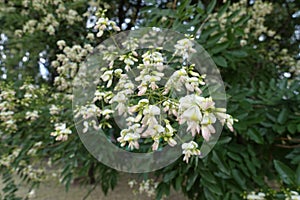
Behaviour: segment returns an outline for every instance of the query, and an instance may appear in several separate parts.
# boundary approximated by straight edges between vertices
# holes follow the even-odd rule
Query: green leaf
[[[220,56],[217,56],[213,57],[213,59],[217,66],[226,67],[228,66],[227,63],[226,59],[224,57]]]
[[[295,177],[297,186],[300,186],[300,165],[299,163],[296,171],[296,176]]]
[[[162,182],[158,185],[157,191],[156,200],[161,200],[161,199],[164,195],[168,196],[170,192],[170,185]]]
[[[212,159],[214,162],[215,164],[216,162],[218,169],[219,167],[220,171],[224,172],[226,175],[230,175],[230,172],[228,168],[225,164],[224,160],[223,159],[221,160],[220,156],[215,152],[217,151],[213,151],[213,154]]]
[[[223,195],[223,193],[220,187],[221,186],[215,183],[213,184],[204,179],[201,179],[201,182],[203,186],[209,189],[212,193],[220,195]]]
[[[289,112],[287,108],[283,108],[279,114],[277,120],[278,123],[283,124],[287,121],[288,117],[288,112]]]
[[[230,1],[227,1],[225,5],[220,8],[220,10],[218,10],[218,16],[217,14],[218,18],[222,16],[227,10],[230,4]]]
[[[232,170],[232,175],[234,179],[239,185],[242,189],[246,190],[247,189],[245,183],[246,183],[245,179],[239,171],[235,169]]]
[[[212,26],[210,26],[204,29],[201,33],[199,40],[201,40],[198,42],[205,42],[210,35],[210,34],[219,29],[220,28],[216,25]]]
[[[255,141],[255,142],[259,144],[263,144],[264,142],[262,135],[255,129],[254,128],[250,128],[247,133],[250,139]]]
[[[205,45],[206,48],[210,48],[216,46],[218,41],[223,37],[225,33],[221,32],[221,33],[214,34],[214,35],[209,37]]]
[[[213,184],[216,184],[217,183],[214,175],[209,171],[201,171],[204,173],[201,173],[201,177],[202,179],[200,180],[204,180]]]
[[[225,42],[217,44],[212,48],[211,49],[209,52],[213,54],[216,54],[223,51],[223,50],[227,49],[228,45],[229,47],[229,42]]]
[[[227,155],[232,159],[240,163],[244,163],[243,162],[241,158],[239,155],[231,152],[228,152]]]
[[[295,124],[289,124],[287,128],[290,133],[294,134],[295,133],[297,129],[297,125]]]
[[[291,170],[288,166],[281,162],[277,160],[274,160],[274,165],[277,172],[280,176],[281,180],[285,183],[289,185],[295,185],[295,176],[296,176],[292,169]]]
[[[191,190],[191,189],[195,182],[198,176],[199,175],[195,172],[191,177],[190,175],[187,181],[186,191],[187,189],[187,191]]]
[[[178,191],[180,190],[182,186],[181,187],[183,180],[183,176],[177,176],[175,184],[175,190]]]
[[[218,140],[217,144],[220,145],[229,143],[232,139],[232,138],[228,136],[226,137],[222,137]]]
[[[208,4],[206,11],[208,12],[206,13],[211,13],[215,7],[217,2],[216,0],[212,0],[209,5]]]
[[[248,54],[248,53],[242,50],[231,50],[233,51],[229,51],[226,53],[235,57],[242,58],[246,57]]]
[[[169,182],[173,179],[174,179],[177,173],[177,171],[173,171],[166,173],[164,176],[163,180],[165,183]]]
[[[243,25],[246,21],[247,22],[250,17],[251,16],[246,15],[248,16],[244,16],[237,21],[234,25],[237,26]]]

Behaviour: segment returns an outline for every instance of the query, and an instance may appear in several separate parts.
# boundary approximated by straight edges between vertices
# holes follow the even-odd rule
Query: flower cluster
[[[192,141],[188,143],[183,143],[182,146],[184,156],[183,161],[186,161],[187,164],[189,162],[189,158],[193,155],[198,156],[200,156],[201,153],[199,149],[196,148],[198,148],[198,144],[196,142]]]
[[[24,176],[33,181],[40,181],[45,178],[44,173],[45,172],[44,169],[40,168],[36,168],[31,165],[29,165],[24,161],[26,160],[21,160],[19,164],[19,167],[13,169],[13,171],[23,175]],[[11,163],[14,163],[15,161],[21,153],[21,148],[15,148],[10,154],[6,155],[1,155],[0,158],[0,167],[10,167]]]
[[[218,23],[223,31],[229,23],[235,24],[243,18],[247,16],[251,17],[246,23],[244,27],[244,34],[240,41],[240,45],[243,46],[247,44],[247,41],[251,35],[256,39],[263,34],[269,35],[267,36],[272,37],[276,34],[273,30],[269,30],[264,24],[265,20],[265,16],[271,13],[273,9],[272,3],[268,2],[264,2],[260,0],[255,1],[254,5],[247,7],[248,1],[242,0],[241,1],[234,3],[229,7],[228,11],[223,13],[220,16],[217,12],[210,15],[211,20],[209,21]],[[221,42],[227,39],[224,35],[219,41]],[[212,35],[217,34],[215,31]],[[237,26],[241,26],[240,24]]]
[[[57,60],[53,61],[52,61],[51,65],[56,69],[59,74],[54,80],[55,84],[59,90],[66,91],[70,90],[70,89],[72,85],[72,81],[76,74],[79,67],[79,65],[86,56],[93,51],[93,47],[89,44],[85,44],[84,46],[76,45],[71,46],[73,47],[66,46],[66,42],[64,40],[61,40],[57,41],[57,46],[64,51],[63,52],[62,54],[57,54]]]
[[[117,26],[115,21],[111,20],[106,17],[105,16],[105,12],[108,10],[99,10],[98,17],[99,15],[98,21],[97,19],[96,26],[94,28],[98,31],[97,33],[97,37],[101,37],[103,34],[105,30],[109,30],[113,29],[115,31],[119,31],[121,30],[120,27]]]
[[[132,180],[128,182],[129,187],[132,189],[134,189],[133,192],[136,196],[138,194],[136,193],[142,194],[147,193],[145,194],[149,197],[153,197],[155,194],[156,189],[158,185],[158,182],[156,182],[152,179],[145,179],[147,180],[142,180],[139,184],[136,180]],[[137,188],[137,190],[135,189],[133,188]]]
[[[0,127],[3,127],[4,130],[11,133],[17,130],[17,128],[15,116],[16,98],[15,96],[16,92],[13,90],[9,88],[6,88],[1,85],[0,86],[0,91],[1,89],[0,96]]]
[[[39,112],[35,110],[31,112],[29,111],[27,111],[26,114],[25,119],[32,121],[34,121],[39,117],[38,113]]]
[[[249,194],[244,195],[244,199],[251,200],[265,200],[270,198],[268,197],[273,197],[272,199],[276,197],[272,196],[274,195],[270,196],[270,194],[265,193],[261,192],[255,193],[256,192],[252,192]],[[289,191],[291,192],[284,191],[285,194],[279,194],[278,192],[278,196],[282,196],[285,197],[285,200],[299,200],[300,198],[300,196],[298,192],[294,191]]]
[[[56,141],[66,141],[68,139],[68,135],[72,134],[72,132],[68,127],[67,129],[66,123],[56,123],[55,126],[55,131],[51,133],[51,136],[54,136]]]
[[[119,134],[116,139],[120,146],[132,150],[139,150],[142,143],[151,143],[152,151],[157,151],[166,145],[173,147],[181,141],[184,157],[184,161],[188,162],[191,155],[200,155],[200,151],[196,142],[192,141],[183,141],[177,133],[177,127],[187,125],[186,134],[190,134],[194,137],[202,136],[205,141],[209,141],[212,136],[216,132],[215,125],[218,120],[222,125],[226,125],[233,132],[233,118],[226,113],[226,108],[217,108],[212,98],[202,96],[202,88],[205,84],[205,74],[199,74],[195,68],[195,64],[187,64],[186,61],[190,55],[196,52],[193,42],[193,37],[178,40],[174,46],[175,53],[167,56],[159,47],[147,50],[138,51],[133,48],[130,52],[119,56],[117,50],[111,46],[103,46],[99,47],[104,56],[103,60],[107,61],[108,66],[100,69],[100,80],[95,82],[99,83],[98,87],[93,98],[93,104],[79,107],[76,111],[76,118],[82,117],[83,120],[78,120],[78,123],[82,123],[83,129],[83,133],[88,133],[90,127],[96,129],[104,127],[102,124],[107,123],[105,127],[112,127],[111,115],[116,111],[116,116],[124,118],[124,123]],[[182,61],[186,64],[180,64],[173,66],[168,65],[170,59]],[[100,125],[98,128],[96,121],[85,121],[92,116],[97,117]],[[117,68],[114,60],[124,61]],[[93,110],[88,111],[87,107],[92,105]],[[130,40],[133,42],[132,46],[135,46],[135,40]],[[102,105],[100,109],[97,105]],[[169,78],[165,77],[168,73]],[[130,74],[134,74],[133,78]]]
[[[85,59],[87,55],[93,52],[94,48],[89,42],[82,45],[74,45],[71,47],[67,46],[66,42],[64,40],[60,40],[56,42],[58,47],[63,52],[56,55],[58,59],[52,61],[51,65],[55,68],[59,75],[54,80],[55,84],[59,90],[67,92],[71,91],[72,82],[75,76],[78,75],[78,69],[83,67],[81,65]],[[120,29],[114,21],[108,19],[105,15],[106,11],[99,8],[97,8],[99,13],[98,16],[99,16],[94,29],[97,30],[96,37],[101,37],[105,30],[109,30],[120,31]],[[107,81],[108,87],[111,83],[112,71],[108,70],[102,76],[103,81]],[[94,33],[88,33],[86,37],[92,42],[94,38]],[[112,61],[111,65],[113,65],[113,58],[108,55],[105,60],[110,60]],[[124,58],[126,62],[129,60]]]
[[[31,34],[37,31],[44,31],[53,36],[60,25],[60,21],[67,22],[70,26],[76,22],[82,21],[83,19],[76,10],[66,8],[66,4],[61,0],[37,0],[33,1],[23,0],[22,3],[23,9],[21,14],[29,16],[31,12],[36,13],[36,12],[40,13],[41,18],[37,19],[31,19],[26,22],[23,26],[22,30],[19,29],[15,31],[15,36],[21,36],[27,33]],[[53,9],[53,13],[49,13],[49,8]],[[27,9],[30,7],[32,10]],[[31,4],[31,6],[28,5]]]

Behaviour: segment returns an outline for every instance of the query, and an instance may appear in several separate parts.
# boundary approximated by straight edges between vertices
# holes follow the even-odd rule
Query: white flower
[[[200,106],[205,99],[205,98],[192,94],[193,95],[188,95],[184,97],[182,97],[179,101],[179,114],[178,119],[180,124],[182,124],[186,122],[188,126],[187,131],[191,131],[193,136],[194,136],[201,131],[200,130],[201,126],[200,126],[202,119],[202,115],[203,115],[201,111]]]
[[[180,98],[179,103],[179,111],[182,112],[185,110],[190,108],[194,106],[199,106],[202,102],[204,99],[204,98],[197,95],[191,94],[193,95],[187,95],[184,97]]]
[[[214,106],[215,104],[211,97],[207,98],[203,98],[199,99],[199,101],[197,102],[201,109],[205,111],[209,109],[213,109],[215,108]]]
[[[82,131],[84,132],[82,133],[86,133],[87,132],[89,128],[89,124],[88,121],[84,121],[83,124],[84,127]]]
[[[172,114],[177,117],[178,115],[177,111],[178,109],[178,105],[177,103],[170,100],[166,100],[168,101],[164,101],[162,105],[163,105],[164,109],[163,108],[164,112],[168,112],[168,115],[171,115]]]
[[[66,123],[56,123],[55,126],[55,131],[50,134],[52,136],[56,137],[55,140],[58,141],[66,141],[68,139],[68,135],[73,133],[72,132],[69,128],[66,127]]]
[[[134,188],[132,187],[138,183],[134,180],[132,180],[128,182],[129,187],[132,188]]]
[[[202,119],[202,114],[198,106],[192,106],[183,112],[182,115],[179,116],[179,123],[182,124],[186,122],[188,126],[187,131],[191,131],[193,136],[200,132],[200,123]]]
[[[146,125],[152,126],[156,125],[158,123],[155,116],[158,115],[160,115],[160,108],[154,105],[149,105],[149,107],[145,108],[143,111],[144,117],[142,121],[143,126],[148,126]]]
[[[130,54],[128,55],[124,55],[120,56],[120,59],[118,60],[124,61],[125,65],[126,63],[125,70],[128,71],[132,68],[130,67],[135,64],[136,61],[137,63],[138,59],[134,57]]]
[[[106,109],[102,111],[101,114],[106,118],[104,119],[109,119],[110,118],[110,114],[114,113],[114,111],[109,109]]]
[[[164,126],[163,128],[160,124],[156,124],[152,126],[149,126],[147,130],[144,132],[143,132],[142,136],[145,137],[151,136],[153,137],[157,136],[159,137],[161,133],[163,133],[165,131]]]
[[[27,196],[30,200],[31,199],[36,198],[36,194],[34,188],[32,191],[31,189]]]
[[[120,142],[122,147],[126,145],[127,141],[128,142],[128,146],[132,151],[134,148],[138,149],[139,147],[138,139],[140,138],[140,134],[139,136],[140,130],[140,125],[138,124],[134,124],[127,129],[123,129],[120,134],[122,135],[118,138],[117,139],[118,142]]]
[[[99,116],[97,117],[101,116],[101,111],[99,107],[98,107],[94,104],[89,104],[85,106],[83,106],[75,110],[76,115],[75,116],[77,119],[80,116],[82,116],[83,119],[87,119],[93,116]]]
[[[188,91],[194,92],[194,91],[198,93],[196,94],[198,94],[202,93],[201,89],[199,87],[199,78],[195,77],[188,77],[186,80],[185,86]]]
[[[112,84],[113,76],[113,70],[107,70],[109,71],[105,71],[103,75],[101,75],[102,80],[106,82],[108,82],[107,85],[108,89]]]
[[[27,111],[26,114],[25,119],[32,121],[34,121],[39,117],[38,112],[39,111],[31,111],[33,112]]]
[[[207,141],[209,141],[211,134],[214,134],[216,132],[215,129],[212,124],[214,124],[216,122],[216,118],[213,113],[205,112],[203,116],[203,118],[201,122],[201,131],[203,138]]]
[[[193,47],[194,45],[192,41],[194,39],[190,39],[187,38],[183,39],[182,39],[176,42],[178,43],[174,46],[176,50],[175,51],[174,55],[178,55],[183,57],[183,59],[187,59],[190,55],[188,54],[193,53],[197,52],[196,51]]]
[[[294,191],[291,191],[291,199],[287,198],[285,199],[288,200],[300,200],[300,196],[298,192]]]
[[[50,35],[54,35],[55,33],[55,28],[51,25],[49,25],[46,30],[49,34]]]
[[[58,40],[60,41],[56,41],[58,42],[56,43],[60,50],[62,50],[64,46],[65,47],[66,46],[66,42],[63,40]]]
[[[119,93],[121,92],[117,93],[111,100],[110,103],[116,102],[118,103],[116,107],[116,108],[118,111],[118,115],[120,115],[120,116],[124,114],[126,115],[127,107],[127,105],[125,104],[127,100],[127,98],[125,94],[123,93]]]
[[[96,130],[99,130],[99,126],[98,128],[97,124],[95,120],[93,120],[89,122],[88,121],[84,121],[83,123],[83,127],[84,127],[82,131],[84,133],[86,133],[89,129],[90,125],[91,126]]]
[[[51,115],[54,115],[59,114],[60,110],[57,106],[52,104],[49,110]]]
[[[247,44],[247,40],[243,39],[241,41],[240,39],[240,44],[242,47],[246,45]]]
[[[199,149],[196,148],[198,148],[198,144],[196,142],[192,141],[188,143],[183,143],[182,146],[184,156],[183,161],[186,161],[187,164],[189,162],[189,158],[193,155],[198,155],[198,157],[201,153]]]
[[[146,83],[142,83],[142,84],[138,86],[139,92],[138,91],[138,96],[141,96],[146,93],[147,89],[147,84]]]
[[[250,193],[252,194],[247,195],[247,200],[265,200],[264,196],[265,198],[265,194],[263,193],[261,193],[255,194],[255,192]]]

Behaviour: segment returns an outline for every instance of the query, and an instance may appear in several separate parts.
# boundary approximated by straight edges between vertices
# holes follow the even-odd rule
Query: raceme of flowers
[[[236,24],[238,26],[242,26],[239,22],[242,18],[248,15],[252,17],[248,20],[247,19],[246,25],[244,28],[244,33],[245,33],[243,37],[240,41],[240,45],[244,47],[247,43],[248,38],[249,40],[250,35],[255,37],[256,39],[263,34],[265,34],[270,37],[272,37],[277,33],[273,30],[269,30],[264,24],[265,20],[265,16],[271,13],[273,9],[272,3],[268,2],[264,2],[260,0],[255,1],[254,5],[247,7],[248,2],[245,0],[241,0],[241,1],[234,3],[230,6],[228,11],[221,14],[217,13],[210,14],[210,21],[214,21],[218,23],[223,31],[228,23]],[[220,42],[224,41],[226,37],[225,36],[220,39]],[[213,35],[218,32],[216,32],[211,34]]]
[[[52,134],[50,135],[55,137],[55,140],[60,141],[66,141],[68,139],[68,135],[69,135],[73,132],[68,128],[67,127],[65,123],[58,123],[56,124],[55,125],[55,131],[51,133]]]
[[[133,179],[128,182],[129,187],[131,188],[134,195],[141,194],[145,194],[149,197],[153,197],[155,196],[155,192],[158,186],[159,182],[155,182],[155,180],[151,179],[142,180],[141,182],[137,182],[137,181]]]
[[[60,0],[37,0],[31,1],[27,0],[23,0],[21,5],[17,6],[22,8],[21,14],[25,16],[36,15],[39,13],[40,18],[36,19],[30,19],[24,24],[22,28],[15,31],[15,35],[20,37],[23,35],[28,33],[31,34],[37,31],[44,31],[51,35],[55,35],[57,29],[59,28],[61,21],[67,22],[70,25],[74,24],[74,23],[83,21],[83,17],[75,10],[67,7],[67,5],[64,1]],[[48,12],[50,8],[51,12]],[[71,3],[75,1],[71,1]],[[7,10],[4,11],[8,12]]]
[[[251,200],[264,200],[269,199],[270,195],[270,194],[265,193],[261,192],[258,193],[252,192],[250,194],[244,195],[244,199]],[[299,200],[300,198],[300,196],[298,192],[294,191],[284,191],[284,194],[277,194],[285,197],[285,200]],[[272,199],[276,197],[274,195]],[[281,197],[280,199],[282,199]]]
[[[119,142],[121,147],[125,147],[130,150],[139,149],[141,144],[150,138],[152,142],[152,151],[158,150],[166,144],[172,147],[178,144],[178,140],[181,140],[175,127],[187,125],[186,132],[194,137],[202,136],[206,142],[216,133],[214,125],[218,120],[222,125],[226,125],[233,132],[233,119],[230,115],[226,114],[226,108],[215,108],[215,103],[211,97],[203,97],[201,88],[205,83],[204,79],[206,75],[200,75],[195,69],[195,65],[178,65],[174,67],[174,72],[166,79],[166,70],[171,67],[165,64],[168,60],[160,48],[153,49],[141,52],[132,51],[125,55],[116,56],[116,53],[103,47],[102,51],[109,65],[100,70],[102,74],[99,89],[95,91],[94,103],[77,108],[75,117],[81,117],[85,120],[92,116],[96,116],[100,121],[98,126],[94,120],[90,122],[86,121],[83,122],[83,133],[87,133],[90,128],[98,129],[102,127],[112,127],[111,122],[114,109],[117,115],[124,118],[126,122],[126,127],[122,127],[120,135],[116,140]],[[193,47],[192,38],[186,38],[178,41],[174,47],[176,52],[171,56],[186,60],[190,53],[195,53],[196,51]],[[184,161],[189,162],[189,158],[193,155],[199,156],[201,153],[196,142],[190,141],[186,143],[184,141],[182,145],[184,157]],[[138,71],[133,78],[128,76],[134,66]],[[124,63],[117,67],[115,63],[110,61],[112,57]],[[184,95],[179,96],[173,95],[177,92],[184,92]],[[101,104],[103,107],[95,106]]]
[[[96,92],[92,104],[77,108],[75,117],[81,116],[85,120],[94,115],[98,118],[99,124],[94,121],[83,121],[83,132],[86,133],[92,128],[97,130],[101,128],[112,128],[112,118],[115,109],[119,116],[124,117],[127,127],[121,127],[120,136],[115,140],[119,142],[121,147],[125,147],[131,150],[139,149],[141,144],[148,138],[152,140],[152,150],[155,151],[167,144],[173,147],[177,144],[180,139],[176,131],[176,126],[187,125],[186,131],[193,136],[202,136],[207,142],[216,131],[214,125],[218,120],[223,125],[227,125],[232,132],[233,119],[230,115],[226,114],[226,109],[220,108],[216,108],[213,100],[209,97],[203,97],[201,88],[204,84],[205,74],[199,74],[195,69],[195,65],[185,65],[173,67],[174,71],[167,80],[165,72],[168,68],[166,57],[163,52],[159,48],[141,52],[134,50],[124,55],[120,55],[111,47],[102,47],[101,44],[98,48],[104,55],[103,59],[109,63],[107,67],[103,67],[100,71],[102,72],[99,88]],[[51,62],[52,65],[57,71],[59,75],[54,79],[55,84],[59,90],[69,93],[71,92],[72,82],[77,74],[79,68],[84,68],[81,64],[88,54],[93,52],[94,47],[90,44],[68,46],[64,40],[58,40],[56,46],[64,52],[57,54],[57,60]],[[178,41],[174,47],[175,53],[171,56],[185,60],[189,57],[189,54],[196,53],[193,43],[193,38],[189,37]],[[98,19],[95,25],[97,31],[96,36],[99,37],[103,36],[104,31],[120,31],[115,22],[105,17],[105,10],[99,10]],[[65,141],[71,133],[65,122],[53,121],[55,129],[51,134],[57,141]],[[184,155],[184,159],[187,163],[191,155],[201,155],[197,145],[190,141],[182,146]],[[125,41],[122,45],[130,49],[136,49],[138,41],[136,38]],[[186,95],[179,98],[171,98],[172,93],[186,91]],[[140,72],[133,79],[128,76],[132,69],[136,69]],[[54,104],[50,110],[51,114],[59,113],[59,109]],[[93,40],[95,34],[89,33],[86,38]],[[83,81],[79,84],[89,84]]]

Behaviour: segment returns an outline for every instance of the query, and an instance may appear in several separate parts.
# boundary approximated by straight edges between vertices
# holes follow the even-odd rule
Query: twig
[[[278,144],[276,145],[275,146],[288,149],[299,148],[300,148],[300,144],[296,145],[289,145],[291,146]]]

